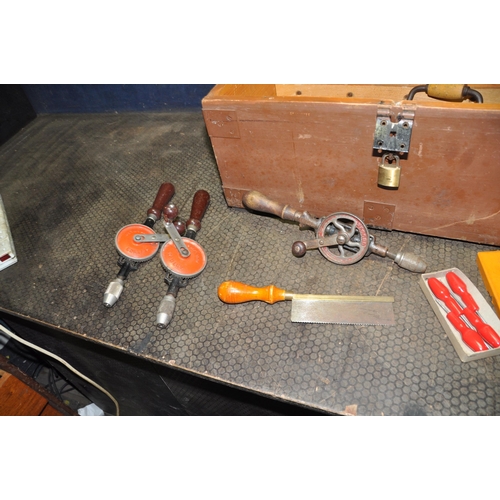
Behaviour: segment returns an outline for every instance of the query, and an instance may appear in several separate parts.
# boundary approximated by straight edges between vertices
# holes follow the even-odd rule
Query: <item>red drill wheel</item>
[[[155,231],[147,226],[140,224],[130,224],[119,230],[115,238],[115,245],[120,255],[125,258],[138,262],[143,262],[152,258],[157,252],[159,248],[159,243],[142,243],[138,242],[134,239],[134,235],[141,234],[155,235]]]
[[[172,240],[165,243],[162,247],[160,252],[160,256],[163,267],[168,271],[174,275],[181,278],[192,278],[200,274],[204,269],[207,263],[206,255],[202,247],[194,240],[182,237],[183,242],[191,254],[187,257],[182,256]]]
[[[331,215],[324,218],[317,230],[317,240],[327,237],[337,235],[337,244],[329,247],[324,246],[320,246],[319,249],[323,256],[330,261],[342,265],[349,265],[360,261],[368,251],[370,242],[370,238],[368,230],[362,220],[352,214],[340,212]]]

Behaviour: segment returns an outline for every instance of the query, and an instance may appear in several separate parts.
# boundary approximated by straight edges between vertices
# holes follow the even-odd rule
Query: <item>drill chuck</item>
[[[160,304],[157,312],[156,325],[159,328],[166,328],[170,322],[173,316],[174,312],[176,299],[173,295],[167,294],[162,300]]]
[[[395,263],[404,269],[417,273],[422,273],[426,271],[427,265],[425,261],[413,253],[407,252],[400,252],[396,255],[389,252],[387,252],[387,256],[393,259]]]
[[[106,290],[104,296],[104,305],[109,308],[115,304],[119,298],[123,290],[124,285],[124,281],[118,277],[111,281]]]

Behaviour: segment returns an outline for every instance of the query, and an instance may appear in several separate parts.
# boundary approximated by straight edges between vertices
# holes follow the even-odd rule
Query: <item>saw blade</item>
[[[392,302],[386,302],[363,300],[364,301],[303,299],[295,298],[292,301],[291,322],[316,323],[323,323],[361,325],[395,325],[395,320]]]

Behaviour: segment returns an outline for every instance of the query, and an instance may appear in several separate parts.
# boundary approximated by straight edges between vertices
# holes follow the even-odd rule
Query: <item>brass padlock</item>
[[[401,169],[399,163],[399,157],[392,155],[384,154],[382,158],[381,164],[379,165],[378,176],[378,185],[382,187],[393,188],[398,188],[400,181],[400,175]],[[392,158],[387,158],[390,156]]]

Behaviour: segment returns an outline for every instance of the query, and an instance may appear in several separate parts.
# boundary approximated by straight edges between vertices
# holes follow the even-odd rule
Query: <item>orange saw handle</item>
[[[218,296],[220,300],[226,303],[233,304],[243,303],[253,301],[262,301],[271,304],[277,302],[286,300],[285,295],[286,291],[273,285],[259,288],[235,281],[226,281],[221,284],[218,289]]]

